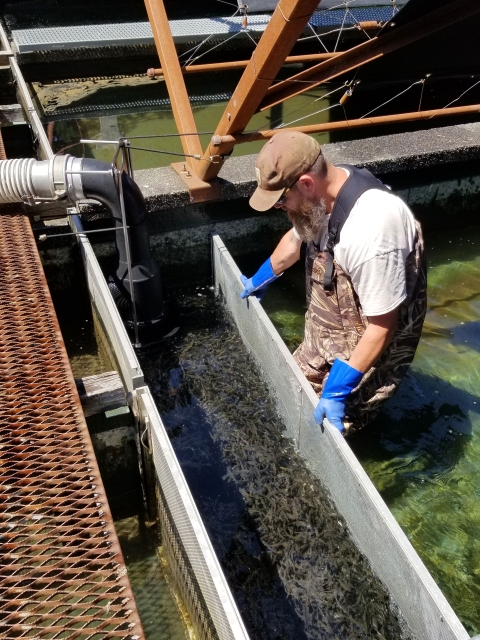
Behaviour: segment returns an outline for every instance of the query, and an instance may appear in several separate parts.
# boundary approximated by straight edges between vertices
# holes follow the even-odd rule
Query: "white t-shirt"
[[[409,208],[400,198],[389,192],[370,188],[360,196],[351,211],[341,231],[340,240],[334,247],[334,257],[343,270],[351,279],[364,313],[369,317],[384,314],[398,307],[407,297],[405,265],[407,257],[414,248],[416,235],[415,220]],[[319,231],[315,244],[325,251],[329,216],[327,216],[324,225]],[[294,227],[294,235],[300,239]]]

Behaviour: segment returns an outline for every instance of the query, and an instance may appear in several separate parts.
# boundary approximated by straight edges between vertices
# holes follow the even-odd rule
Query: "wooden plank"
[[[84,412],[86,417],[125,406],[126,402],[125,394],[122,381],[117,371],[112,371],[77,379],[75,381]]]
[[[13,104],[11,105],[0,105],[0,127],[10,126],[16,124],[22,124],[26,123],[22,107],[18,104]]]

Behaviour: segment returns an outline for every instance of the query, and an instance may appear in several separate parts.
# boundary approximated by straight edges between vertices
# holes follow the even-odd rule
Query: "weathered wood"
[[[111,371],[100,374],[86,377],[75,380],[84,413],[86,417],[121,407],[126,405],[126,399],[122,381],[119,375],[116,371]]]
[[[0,127],[10,126],[16,124],[26,123],[22,107],[18,104],[13,104],[11,105],[0,105]]]

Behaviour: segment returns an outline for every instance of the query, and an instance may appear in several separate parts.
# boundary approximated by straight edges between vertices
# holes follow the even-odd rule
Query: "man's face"
[[[303,198],[297,208],[293,209],[285,206],[289,218],[296,229],[300,237],[305,243],[315,239],[321,226],[323,225],[326,215],[326,204],[324,199],[312,201],[306,198]]]

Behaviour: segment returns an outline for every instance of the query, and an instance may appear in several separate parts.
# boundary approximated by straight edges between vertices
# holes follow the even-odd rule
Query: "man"
[[[242,276],[244,288],[241,296],[262,295],[268,285],[299,259],[302,242],[306,243],[307,308],[304,339],[293,356],[320,398],[314,416],[319,425],[326,418],[343,433],[352,432],[366,425],[376,414],[383,403],[393,395],[413,359],[420,336],[426,310],[426,271],[421,227],[405,203],[368,172],[349,165],[333,165],[326,160],[318,143],[311,137],[299,132],[281,131],[273,136],[260,152],[256,162],[257,188],[250,200],[250,205],[260,212],[272,207],[285,210],[294,226],[283,237],[271,256],[250,280]]]

